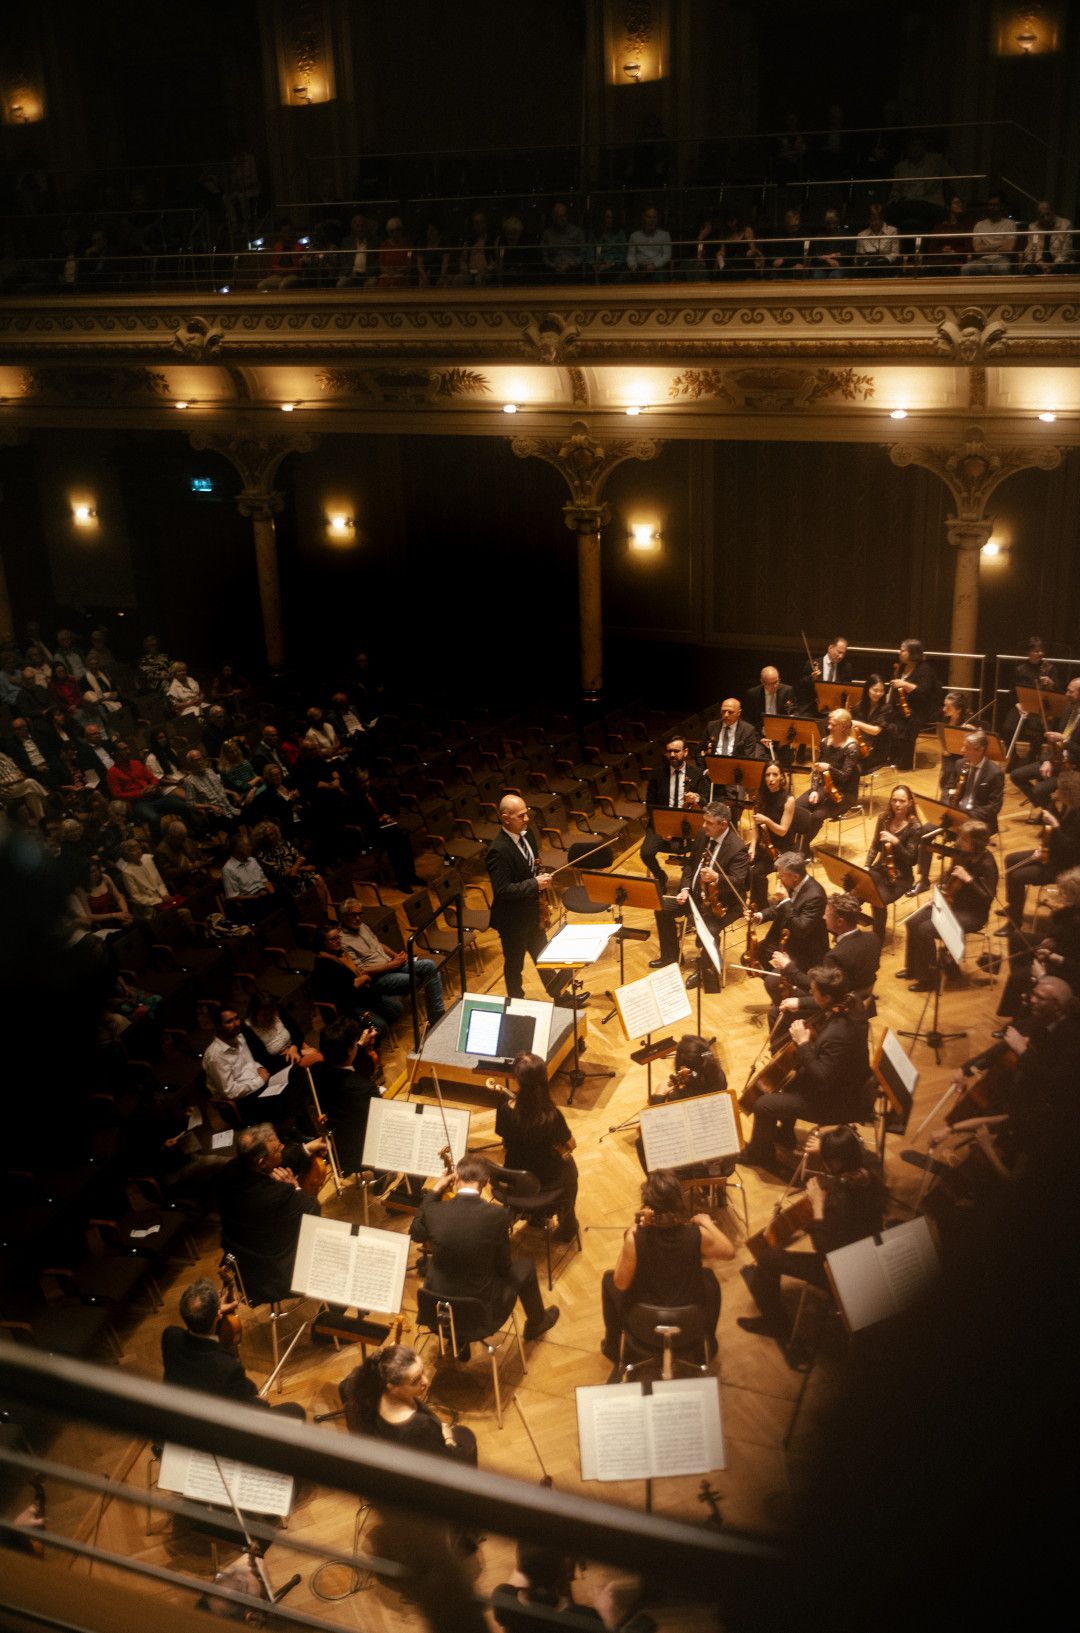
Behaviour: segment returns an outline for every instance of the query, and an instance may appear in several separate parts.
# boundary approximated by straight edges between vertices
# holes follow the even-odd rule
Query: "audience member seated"
[[[8,752],[24,776],[40,782],[51,788],[59,785],[64,772],[55,741],[41,717],[31,723],[26,717],[17,715],[11,720],[11,736],[7,744]]]
[[[295,844],[284,838],[276,822],[264,821],[251,830],[251,840],[254,857],[273,884],[280,902],[293,917],[299,917],[301,904],[307,902],[307,910],[323,918],[331,916],[331,902],[325,881]]]
[[[304,812],[299,790],[288,785],[280,765],[274,760],[267,760],[262,767],[262,780],[252,795],[245,814],[250,823],[260,825],[271,822],[284,834],[295,836],[302,831],[304,824]]]
[[[1044,200],[1038,203],[1036,216],[1029,224],[1029,235],[1025,241],[1021,257],[1022,270],[1027,274],[1061,273],[1075,270],[1071,229],[1071,223],[1067,218],[1057,215],[1049,202]]]
[[[0,803],[6,815],[16,813],[21,806],[26,809],[33,823],[40,824],[44,821],[45,803],[48,792],[44,785],[33,778],[24,775],[23,769],[7,754],[0,750]]]
[[[160,790],[155,779],[142,761],[138,759],[126,742],[118,739],[112,746],[114,762],[106,773],[106,783],[111,798],[122,800],[140,819],[157,826],[164,815],[185,815],[190,807],[187,799]]]
[[[204,887],[210,881],[208,857],[190,837],[186,823],[177,818],[162,820],[160,838],[154,854],[159,871],[172,894],[188,895]]]
[[[377,265],[376,288],[403,288],[410,282],[413,252],[406,242],[403,221],[399,216],[393,216],[386,222],[386,234],[377,251]]]
[[[1017,246],[1016,223],[1006,215],[1001,196],[995,193],[988,198],[984,216],[976,222],[972,231],[972,257],[960,268],[964,274],[1005,274],[1012,270]]]
[[[274,763],[281,772],[283,781],[287,787],[290,783],[292,768],[295,762],[297,751],[293,745],[283,745],[277,726],[267,723],[261,729],[259,739],[252,753],[252,761],[257,771],[264,772],[267,763]]]
[[[323,1059],[319,1051],[306,1045],[303,1029],[290,1013],[283,1009],[271,993],[257,988],[252,994],[241,1035],[257,1065],[264,1067],[272,1075],[286,1067],[310,1068]]]
[[[143,639],[143,655],[137,666],[137,675],[140,691],[144,693],[163,693],[169,681],[172,667],[171,661],[168,656],[161,648],[158,638],[150,633]]]
[[[222,1318],[234,1315],[238,1307],[236,1300],[225,1300],[209,1279],[200,1278],[188,1286],[181,1295],[179,1309],[184,1326],[169,1325],[161,1333],[161,1350],[165,1383],[192,1389],[222,1398],[276,1411],[285,1416],[306,1420],[306,1409],[298,1402],[285,1402],[273,1407],[259,1395],[257,1386],[247,1376],[235,1349],[229,1347],[229,1340],[219,1337],[218,1325]]]
[[[181,786],[185,799],[184,811],[206,831],[218,831],[233,824],[236,818],[235,799],[231,799],[218,774],[210,765],[204,753],[200,749],[192,748],[184,757],[186,772]]]
[[[250,838],[246,832],[239,832],[232,839],[229,858],[221,869],[221,881],[227,911],[231,917],[246,923],[256,922],[273,910],[275,893],[274,886],[254,857]]]
[[[945,216],[922,240],[922,266],[925,271],[947,275],[957,274],[971,255],[971,233],[975,219],[960,196],[954,193],[950,196]]]
[[[858,272],[882,272],[895,269],[899,259],[900,244],[897,227],[886,223],[883,204],[873,201],[868,207],[868,224],[856,235],[855,248],[855,267]]]
[[[811,276],[816,279],[839,279],[848,274],[851,249],[851,231],[836,208],[829,208],[824,213],[821,226],[810,242],[810,260]]]
[[[766,245],[766,265],[770,274],[782,278],[791,278],[804,274],[808,266],[806,255],[807,239],[802,226],[801,212],[797,207],[784,210],[782,229],[775,239]]]
[[[358,212],[350,219],[349,232],[342,241],[338,257],[339,264],[343,269],[337,280],[337,288],[354,288],[366,286],[374,282],[376,228],[362,212]]]
[[[635,1225],[626,1231],[615,1268],[604,1272],[600,1286],[604,1332],[601,1351],[614,1364],[619,1358],[621,1336],[629,1310],[640,1304],[664,1307],[693,1306],[702,1310],[708,1354],[716,1355],[715,1329],[720,1315],[721,1286],[712,1272],[712,1265],[734,1258],[735,1249],[706,1212],[690,1217],[679,1176],[671,1169],[656,1169],[641,1186],[641,1206]]]
[[[240,717],[244,711],[244,703],[251,690],[250,685],[237,671],[233,663],[227,662],[221,664],[214,677],[211,686],[211,695],[213,703],[222,707],[235,719]]]
[[[548,281],[581,281],[584,258],[584,235],[581,228],[571,221],[565,202],[557,201],[552,207],[549,223],[542,231],[540,239],[540,251],[545,276]]]
[[[88,655],[82,678],[84,693],[84,708],[99,714],[114,715],[123,711],[124,701],[112,671],[107,670]]]
[[[170,679],[164,691],[176,715],[200,717],[205,711],[206,704],[199,682],[189,674],[187,664],[179,660],[172,663],[170,670]]]
[[[609,206],[602,211],[599,225],[594,233],[588,249],[588,264],[597,283],[613,283],[626,271],[628,245],[625,231],[619,226],[615,210]]]
[[[494,244],[490,238],[486,214],[480,211],[472,213],[466,229],[465,238],[457,257],[457,269],[451,281],[456,287],[479,287],[491,283],[497,271],[497,263]]]
[[[659,214],[655,205],[649,205],[642,213],[641,226],[630,234],[626,259],[627,275],[630,281],[667,280],[670,276],[672,253],[672,240],[667,230],[659,226]]]
[[[97,860],[90,859],[86,884],[77,887],[73,894],[72,905],[76,917],[92,930],[107,933],[114,933],[128,927],[132,921],[132,915],[124,897],[110,876],[105,873]]]
[[[74,680],[82,682],[86,673],[86,665],[77,648],[73,632],[67,628],[56,631],[56,647],[53,653],[54,662],[61,662]]]
[[[364,995],[367,1005],[390,1026],[400,1017],[404,1009],[403,998],[410,990],[407,954],[393,950],[381,943],[363,919],[361,904],[354,898],[349,898],[339,908],[340,929],[338,937],[352,964],[368,978]],[[417,988],[423,989],[429,1026],[435,1026],[445,1012],[445,1002],[439,970],[431,958],[415,957],[413,963]]]
[[[163,879],[152,854],[143,850],[138,840],[131,838],[121,842],[117,866],[133,917],[150,920],[158,910],[164,907],[181,908],[182,904],[169,890]]]
[[[326,1151],[324,1139],[283,1144],[275,1128],[267,1122],[241,1129],[236,1138],[236,1156],[223,1173],[220,1193],[222,1249],[236,1257],[244,1289],[252,1305],[287,1298],[292,1290],[293,1271],[302,1217],[320,1213],[319,1200],[301,1187],[310,1169],[312,1157]]]
[[[202,723],[201,732],[202,747],[211,761],[218,761],[224,744],[234,735],[235,727],[223,705],[215,703],[208,708]]]
[[[40,670],[27,663],[21,671],[20,686],[15,705],[21,714],[37,721],[47,715],[56,705],[56,699],[50,687],[53,672],[48,666],[43,679]]]
[[[270,270],[257,284],[258,291],[263,292],[289,288],[298,282],[301,269],[301,249],[291,222],[282,218],[274,225],[270,253]]]
[[[60,708],[70,714],[75,714],[83,710],[88,701],[83,688],[73,676],[65,663],[58,660],[52,664],[49,683],[47,689],[52,700],[52,706]]]
[[[367,1008],[371,978],[343,944],[340,929],[333,924],[323,929],[311,976],[312,997],[315,1002],[333,1005],[339,1017],[353,1016],[366,1022],[370,1021],[381,1035],[389,1031],[389,1024],[383,1015]]]

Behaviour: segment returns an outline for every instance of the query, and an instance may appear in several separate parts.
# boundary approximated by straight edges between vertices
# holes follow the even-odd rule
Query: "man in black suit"
[[[707,755],[745,759],[764,759],[766,755],[759,742],[757,729],[748,721],[741,718],[742,712],[741,705],[736,698],[728,698],[722,702],[720,720],[712,720],[707,723],[705,751]],[[712,798],[726,800],[729,804],[751,803],[737,784],[713,785]]]
[[[16,715],[11,722],[11,735],[7,747],[8,753],[25,776],[53,788],[61,786],[65,768],[59,757],[57,740],[41,719],[37,719],[31,724],[23,715]]]
[[[1075,768],[1080,767],[1080,676],[1069,680],[1066,690],[1069,700],[1068,708],[1056,723],[1056,729],[1041,732],[1041,743],[1027,760],[1014,767],[1010,774],[1010,780],[1019,793],[1039,809],[1048,809],[1057,781],[1057,772],[1063,764]]]
[[[828,950],[829,941],[824,919],[827,892],[809,875],[806,858],[798,852],[786,852],[776,860],[777,879],[787,896],[778,903],[754,914],[755,923],[769,922],[771,927],[761,949],[763,957],[771,963],[774,954],[783,953],[802,969],[808,970],[822,962]],[[766,987],[773,1001],[777,1002],[779,981],[776,977],[766,977]]]
[[[818,1124],[852,1121],[865,1114],[869,1068],[867,1019],[860,1006],[849,1006],[847,984],[839,968],[818,966],[809,970],[810,992],[814,1007],[822,1012],[822,1019],[812,1031],[805,1020],[796,1018],[790,1026],[790,1041],[795,1047],[797,1072],[789,1088],[761,1095],[754,1104],[752,1136],[739,1161],[770,1168],[775,1158],[775,1142],[790,1148],[794,1143],[794,1123],[798,1118]]]
[[[491,926],[498,932],[503,950],[505,987],[509,997],[523,997],[522,973],[526,952],[536,961],[548,940],[540,923],[540,893],[551,884],[551,874],[538,871],[539,844],[529,827],[529,809],[518,795],[506,795],[499,804],[501,831],[490,843],[484,856],[492,887]],[[550,997],[556,998],[566,983],[566,973],[555,969],[538,972]]]
[[[679,892],[673,904],[655,914],[660,952],[650,967],[657,967],[678,962],[679,956],[677,922],[678,914],[689,912],[688,901],[693,897],[714,940],[718,945],[721,929],[742,916],[749,885],[750,862],[747,848],[731,824],[731,808],[723,802],[711,802],[705,809],[702,829],[693,839],[683,870]],[[708,900],[715,889],[717,909]],[[691,976],[687,984],[694,985],[697,977]]]
[[[644,836],[640,853],[643,864],[665,893],[668,887],[668,878],[660,858],[661,853],[685,854],[686,839],[663,839],[654,829],[651,812],[655,809],[700,809],[709,798],[709,785],[704,773],[689,763],[689,753],[685,739],[675,733],[664,742],[665,764],[653,770],[647,783],[646,802],[649,812],[649,825]]]
[[[432,1249],[424,1287],[436,1296],[476,1298],[484,1305],[492,1333],[505,1322],[518,1299],[522,1304],[526,1319],[524,1338],[535,1340],[551,1329],[559,1319],[559,1306],[544,1307],[533,1260],[512,1258],[509,1237],[511,1216],[504,1207],[483,1201],[482,1192],[489,1178],[489,1166],[481,1156],[468,1156],[457,1165],[457,1177],[448,1174],[422,1196],[420,1210],[410,1226],[410,1237]],[[456,1184],[456,1196],[447,1202],[443,1196],[449,1185]]]
[[[168,1325],[161,1334],[161,1349],[165,1382],[263,1408],[270,1404],[260,1397],[256,1385],[246,1374],[238,1356],[221,1346],[216,1331],[219,1317],[236,1309],[235,1303],[224,1302],[212,1281],[202,1277],[187,1287],[181,1297],[179,1309],[184,1326]],[[268,1409],[305,1420],[307,1412],[299,1402],[287,1402]]]
[[[325,1139],[283,1145],[272,1125],[263,1123],[240,1130],[236,1137],[236,1156],[223,1177],[220,1202],[222,1249],[235,1255],[248,1297],[253,1305],[289,1296],[301,1219],[308,1214],[320,1214],[319,1200],[300,1188],[312,1155],[326,1151]]]
[[[382,1093],[378,1084],[355,1069],[364,1032],[359,1021],[348,1015],[339,1018],[323,1030],[320,1041],[323,1060],[311,1070],[321,1109],[331,1126],[342,1172],[349,1175],[360,1170],[370,1106]]]
[[[882,944],[876,933],[860,929],[861,903],[852,892],[837,892],[827,898],[824,914],[825,927],[834,938],[833,945],[820,960],[820,966],[838,968],[844,976],[848,990],[853,994],[870,998],[879,968]],[[770,962],[796,989],[796,994],[783,1000],[779,1008],[790,1015],[811,1009],[809,975],[787,952],[778,950],[772,954]],[[867,1007],[868,1016],[873,1014],[872,1008]]]
[[[998,816],[1002,808],[1005,778],[1003,768],[987,756],[988,738],[983,730],[974,730],[964,738],[961,770],[954,803],[970,819],[984,822],[992,836],[998,830]]]
[[[745,697],[744,715],[760,739],[764,732],[764,721],[767,716],[790,716],[795,710],[795,693],[792,687],[782,682],[777,667],[769,665],[761,670],[760,684],[749,689]]]
[[[820,659],[812,659],[803,666],[798,687],[799,704],[815,714],[819,713],[815,685],[818,680],[832,684],[844,684],[852,680],[852,666],[847,654],[848,643],[846,637],[834,636],[827,644],[825,652]]]

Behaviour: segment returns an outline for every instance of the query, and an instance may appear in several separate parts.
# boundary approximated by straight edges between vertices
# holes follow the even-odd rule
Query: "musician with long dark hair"
[[[925,659],[922,642],[914,638],[907,638],[899,644],[898,657],[890,683],[891,717],[896,763],[899,769],[910,770],[913,766],[916,740],[921,727],[937,717],[940,711],[941,688],[936,672]]]
[[[690,1216],[678,1174],[671,1169],[657,1169],[645,1179],[641,1191],[641,1207],[634,1225],[626,1231],[616,1267],[603,1273],[601,1295],[605,1332],[601,1351],[610,1361],[617,1362],[625,1316],[635,1304],[666,1306],[693,1305],[702,1308],[710,1355],[716,1353],[715,1329],[720,1311],[720,1285],[711,1271],[711,1265],[734,1258],[734,1247],[705,1212]]]
[[[727,1087],[727,1078],[710,1041],[695,1034],[685,1034],[679,1039],[674,1056],[672,1073],[668,1082],[653,1091],[652,1102],[664,1104],[677,1100],[723,1092]],[[718,1181],[730,1173],[734,1165],[734,1159],[726,1158],[683,1166],[677,1170],[682,1179],[694,1177],[715,1177]],[[638,1135],[636,1147],[642,1168],[646,1169],[643,1140]]]
[[[883,939],[887,924],[887,905],[907,894],[912,887],[922,828],[915,809],[914,798],[909,785],[899,784],[892,789],[887,806],[878,819],[865,863],[884,906],[872,908],[873,927],[879,938]]]
[[[791,1324],[780,1287],[784,1275],[823,1288],[828,1286],[825,1264],[826,1254],[881,1231],[885,1194],[876,1164],[851,1126],[828,1127],[807,1143],[812,1167],[805,1189],[813,1213],[807,1227],[812,1251],[766,1246],[759,1251],[756,1264],[743,1268],[742,1275],[762,1314],[738,1319],[739,1326],[750,1332],[773,1337],[787,1351],[790,1342]]]
[[[535,1175],[544,1191],[557,1187],[561,1190],[556,1240],[569,1241],[578,1233],[575,1204],[578,1187],[578,1172],[572,1154],[576,1143],[562,1112],[552,1101],[546,1064],[540,1056],[527,1052],[516,1055],[511,1068],[517,1092],[501,1099],[496,1112],[495,1134],[504,1142],[506,1168],[526,1171]]]
[[[772,762],[764,769],[753,809],[753,833],[749,849],[751,867],[750,898],[756,908],[766,908],[768,900],[768,878],[775,868],[778,855],[791,847],[788,837],[806,829],[805,818],[796,824],[796,802],[791,792],[787,774],[778,762]]]
[[[891,761],[893,751],[893,734],[891,724],[890,693],[882,674],[873,671],[865,681],[853,720],[853,731],[862,735],[862,747],[869,751],[861,753],[861,774],[866,775]]]
[[[984,823],[971,819],[959,828],[951,864],[942,886],[947,902],[965,934],[982,929],[987,921],[998,885],[998,865],[989,850],[990,832]],[[932,973],[935,933],[931,917],[932,907],[928,904],[911,915],[906,922],[905,967],[897,972],[899,979],[911,981],[913,991],[931,990],[936,983]]]
[[[445,1456],[473,1467],[477,1464],[477,1437],[467,1427],[444,1424],[426,1403],[431,1379],[418,1352],[407,1346],[392,1343],[371,1354],[341,1382],[340,1391],[350,1432],[374,1435],[394,1445]]]

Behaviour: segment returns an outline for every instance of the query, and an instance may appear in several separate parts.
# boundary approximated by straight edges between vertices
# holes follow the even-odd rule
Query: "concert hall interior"
[[[273,1627],[694,1633],[965,1617],[986,1630],[1032,1614],[1034,1581],[1064,1584],[1078,1339],[1068,1257],[1080,1147],[1080,29],[1067,4],[685,0],[410,1],[180,0],[173,6],[9,6],[0,47],[0,996],[10,1130],[0,1203],[0,1624],[20,1629],[199,1628],[208,1615]]]

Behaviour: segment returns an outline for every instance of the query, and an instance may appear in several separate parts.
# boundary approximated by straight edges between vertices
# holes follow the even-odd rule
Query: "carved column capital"
[[[949,544],[961,551],[980,551],[988,541],[993,531],[993,521],[989,519],[972,520],[951,516],[946,518],[947,537]]]
[[[1049,471],[1060,465],[1063,451],[1057,445],[1007,446],[996,449],[987,442],[981,427],[971,426],[961,446],[903,443],[889,447],[890,459],[898,468],[919,465],[932,471],[947,484],[956,502],[958,520],[973,522],[984,519],[986,505],[998,486],[1018,471],[1033,468]]]
[[[610,508],[608,504],[580,505],[570,501],[562,507],[565,526],[577,534],[599,533],[610,519]]]
[[[318,440],[309,433],[273,435],[252,424],[242,422],[236,429],[224,432],[197,430],[190,434],[192,448],[217,452],[233,465],[241,479],[241,491],[236,500],[243,515],[254,516],[264,513],[268,515],[281,508],[280,501],[264,512],[254,508],[247,508],[255,497],[260,505],[274,494],[273,482],[280,463],[290,453],[312,452]]]
[[[568,484],[574,507],[592,508],[599,505],[601,492],[608,476],[615,467],[627,459],[646,461],[655,457],[663,446],[662,440],[648,437],[634,438],[621,437],[599,442],[593,438],[585,421],[577,419],[571,423],[567,436],[560,438],[538,437],[515,437],[512,442],[513,453],[520,458],[540,457],[558,470]]]
[[[284,508],[284,494],[277,490],[263,491],[244,489],[236,497],[236,502],[241,515],[260,521],[270,520]]]

